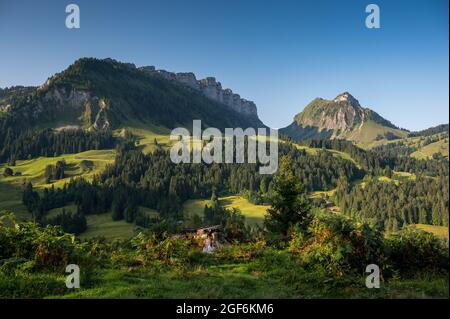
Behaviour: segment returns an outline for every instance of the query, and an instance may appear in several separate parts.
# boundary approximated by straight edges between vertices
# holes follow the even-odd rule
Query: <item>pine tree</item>
[[[424,208],[420,208],[419,211],[419,223],[422,224],[427,224],[428,222],[427,217],[427,213],[425,209]]]
[[[291,226],[298,225],[302,231],[306,231],[311,219],[310,212],[310,207],[306,197],[306,193],[302,184],[298,182],[292,172],[288,157],[282,157],[280,163],[279,172],[274,181],[273,196],[271,200],[272,206],[267,211],[264,223],[268,231],[275,235],[280,235],[285,239]]]
[[[438,226],[440,226],[442,224],[441,219],[439,215],[439,212],[437,208],[434,208],[432,211],[432,224]]]

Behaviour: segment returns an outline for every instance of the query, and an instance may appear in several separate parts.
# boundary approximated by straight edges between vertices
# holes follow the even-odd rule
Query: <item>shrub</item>
[[[225,218],[225,223],[224,230],[225,238],[229,241],[237,241],[242,242],[248,239],[248,230],[245,223],[245,217],[238,209],[234,208],[226,213]]]
[[[165,240],[160,241],[155,237],[151,237],[146,243],[146,253],[147,257],[151,259],[160,261],[166,264],[173,264],[180,265],[185,263],[188,261],[190,252],[193,245],[192,241],[184,238],[180,236],[173,236],[163,239]]]
[[[6,177],[11,176],[13,175],[13,170],[11,168],[7,167],[4,169],[3,175]]]
[[[313,221],[306,236],[299,230],[292,232],[289,246],[289,250],[294,253],[300,255],[305,265],[308,266],[323,265],[329,274],[340,275],[350,272],[364,272],[366,265],[374,263],[383,268],[386,264],[385,247],[383,239],[383,234],[377,229],[365,223],[357,223],[346,217],[327,214],[319,214]]]
[[[227,262],[238,262],[247,261],[252,259],[263,255],[266,248],[266,242],[262,240],[259,241],[239,244],[238,243],[225,245],[218,249],[214,252],[214,256]]]
[[[88,245],[78,243],[74,235],[65,233],[59,226],[48,226],[44,228],[39,227],[36,223],[30,222],[25,222],[11,226],[6,226],[0,223],[0,259],[22,258],[34,262],[33,268],[48,271],[55,271],[64,273],[65,268],[68,264],[73,263],[88,265],[92,264],[89,253]]]
[[[443,241],[432,234],[421,230],[413,229],[408,227],[398,232],[391,234],[387,239],[387,243],[389,254],[389,258],[394,267],[399,270],[402,274],[409,275],[418,271],[431,271],[448,272],[449,262],[449,254],[448,249]]]

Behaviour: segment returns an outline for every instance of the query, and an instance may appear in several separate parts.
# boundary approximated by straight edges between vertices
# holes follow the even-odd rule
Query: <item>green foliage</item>
[[[407,227],[402,230],[389,236],[387,240],[387,244],[389,251],[389,258],[395,268],[399,270],[401,274],[413,274],[421,271],[440,272],[448,273],[449,261],[449,253],[448,248],[442,240],[430,233]]]
[[[66,164],[64,160],[60,161],[56,161],[56,165],[47,165],[45,169],[44,176],[48,184],[52,181],[55,180],[60,180],[65,178],[65,170],[67,165]]]
[[[245,262],[257,257],[263,256],[265,254],[267,246],[266,242],[263,240],[257,240],[259,241],[241,244],[233,245],[226,245],[221,248],[213,254],[223,262]]]
[[[248,228],[246,227],[244,214],[243,216],[239,209],[234,208],[230,211],[228,211],[225,217],[225,223],[224,232],[225,238],[229,241],[237,241],[242,242],[248,239]]]
[[[367,265],[372,264],[376,264],[382,267],[386,266],[386,250],[382,232],[366,223],[357,223],[353,220],[349,218],[335,215],[323,214],[317,214],[308,230],[308,234],[294,230],[291,236],[291,240],[289,244],[289,250],[294,253],[299,255],[306,266],[315,267],[319,266],[325,268],[328,273],[339,276],[352,272],[363,273]]]
[[[85,131],[80,129],[74,130],[64,130],[57,132],[50,129],[40,130],[31,130],[17,131],[16,127],[6,129],[3,134],[0,126],[0,163],[8,161],[14,167],[16,160],[24,160],[34,158],[41,156],[48,157],[55,157],[63,154],[78,153],[90,150],[97,150],[113,148],[116,142],[111,131]]]
[[[441,176],[436,178],[422,177],[418,176],[415,180],[407,180],[398,184],[386,182],[368,178],[364,184],[351,185],[343,178],[336,189],[335,198],[340,207],[342,212],[346,213],[351,216],[356,216],[361,219],[365,220],[369,220],[380,225],[388,231],[392,231],[395,225],[412,224],[420,223],[425,224],[433,224],[437,226],[444,226],[448,225],[449,180],[448,176]]]
[[[82,213],[78,212],[72,213],[74,212],[66,212],[64,208],[61,213],[53,217],[47,218],[44,223],[50,225],[55,225],[53,226],[60,225],[65,232],[76,234],[80,234],[84,232],[87,228],[87,224],[86,217]]]
[[[71,253],[76,246],[74,236],[69,234],[65,234],[60,228],[52,226],[48,226],[42,229],[32,222],[17,224],[13,227],[8,227],[0,226],[0,239],[1,247],[0,258],[5,259],[17,257],[25,258],[34,262],[34,268],[43,270],[56,271],[60,271],[65,268],[71,258]]]
[[[274,235],[278,235],[285,239],[289,230],[292,226],[297,226],[302,230],[306,230],[310,221],[310,207],[306,198],[306,194],[302,186],[295,178],[292,172],[289,161],[287,157],[282,157],[280,163],[279,172],[274,181],[273,194],[271,201],[272,206],[267,211],[264,223],[268,231]]]
[[[7,167],[6,167],[3,172],[3,176],[8,177],[13,175],[13,170],[11,168]]]
[[[277,249],[268,245],[263,239],[257,239],[244,243],[226,244],[211,254],[206,254],[190,240],[182,236],[171,236],[140,233],[129,240],[120,240],[110,243],[97,239],[81,243],[57,227],[41,227],[33,223],[15,223],[11,217],[4,215],[0,221],[0,298],[39,298],[51,296],[84,297],[190,297],[273,297],[389,297],[448,297],[448,277],[432,272],[426,267],[427,277],[420,276],[421,271],[412,273],[417,279],[408,279],[407,274],[400,272],[407,279],[400,281],[386,277],[380,290],[367,290],[363,285],[364,275],[360,268],[366,263],[373,263],[374,257],[379,257],[383,239],[376,230],[352,222],[342,217],[324,215],[315,219],[308,234],[292,233],[290,249]],[[82,271],[82,289],[69,291],[64,285],[64,267],[66,263],[77,263]],[[423,257],[429,246],[423,246],[421,255],[415,257]],[[428,264],[439,260],[426,258]],[[331,262],[332,267],[328,266],[327,261]]]

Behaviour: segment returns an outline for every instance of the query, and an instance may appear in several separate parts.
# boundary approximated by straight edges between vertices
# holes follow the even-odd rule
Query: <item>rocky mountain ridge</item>
[[[205,125],[221,128],[228,127],[266,127],[258,118],[254,103],[242,99],[236,94],[231,95],[232,100],[227,100],[226,93],[232,90],[221,90],[220,83],[207,79],[196,82],[198,86],[191,87],[192,82],[185,80],[195,78],[193,73],[188,75],[178,74],[171,75],[167,72],[156,70],[152,67],[137,68],[135,65],[110,59],[80,58],[63,71],[52,76],[42,85],[25,94],[18,94],[15,102],[2,109],[8,118],[23,126],[48,125],[55,123],[67,125],[79,125],[89,129],[97,129],[116,128],[130,121],[143,121],[170,128],[192,124],[192,120],[200,118]],[[3,89],[1,95],[7,96]]]
[[[372,140],[388,138],[392,139],[404,137],[406,131],[400,129],[371,109],[360,105],[359,101],[348,92],[343,92],[331,100],[324,99],[319,97],[315,99],[306,106],[304,110],[295,116],[292,124],[280,130],[280,132],[296,140],[332,138],[338,138],[359,141],[363,139],[368,143]]]
[[[252,116],[257,116],[257,108],[255,103],[240,97],[240,95],[235,93],[230,88],[223,89],[221,83],[217,81],[215,77],[206,77],[208,78],[198,80],[193,72],[181,72],[177,73],[164,70],[158,70],[153,66],[146,66],[138,68],[138,69],[151,74],[157,74],[170,81],[175,81],[195,90],[200,92],[207,97],[217,102],[224,104],[236,112]]]

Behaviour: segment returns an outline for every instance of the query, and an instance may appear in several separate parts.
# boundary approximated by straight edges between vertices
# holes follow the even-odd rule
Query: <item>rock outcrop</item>
[[[106,111],[107,105],[105,100],[96,96],[92,96],[89,92],[77,90],[75,89],[67,90],[63,88],[51,88],[44,93],[42,102],[40,101],[33,110],[32,114],[31,114],[34,119],[38,119],[41,114],[46,112],[46,108],[50,105],[54,107],[53,112],[55,115],[60,114],[64,114],[68,115],[73,114],[82,114],[80,118],[89,129],[106,129],[110,127],[110,123]]]
[[[399,137],[405,135],[400,129],[369,108],[362,107],[357,99],[347,92],[343,92],[337,96],[332,100],[328,100],[318,97],[306,106],[304,110],[295,116],[293,123],[284,128],[280,129],[281,133],[297,140],[338,138],[359,141],[363,140],[367,143],[376,138],[377,134],[385,135],[387,134]]]
[[[195,74],[191,72],[186,72],[176,73],[163,70],[158,70],[153,66],[145,66],[139,68],[141,71],[153,74],[157,74],[170,81],[175,81],[195,90],[200,92],[207,97],[217,102],[219,102],[225,105],[234,111],[251,116],[257,117],[257,108],[254,102],[241,98],[239,94],[233,93],[232,89],[223,89],[221,83],[217,81],[214,77],[208,77],[204,79],[197,80]]]

